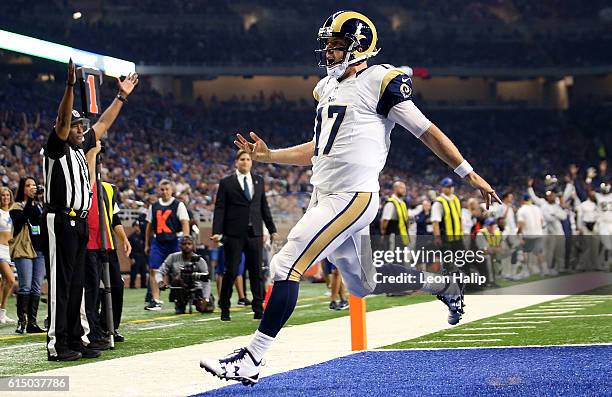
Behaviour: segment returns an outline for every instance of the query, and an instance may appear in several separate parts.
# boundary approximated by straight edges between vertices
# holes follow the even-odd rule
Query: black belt
[[[88,210],[76,210],[69,208],[60,208],[56,207],[46,206],[45,209],[50,213],[62,213],[74,218],[87,219],[89,212]]]

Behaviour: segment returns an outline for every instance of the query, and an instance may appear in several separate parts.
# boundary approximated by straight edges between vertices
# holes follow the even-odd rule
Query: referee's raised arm
[[[127,103],[127,98],[138,83],[138,73],[131,73],[122,81],[117,77],[118,89],[118,93],[112,103],[104,112],[93,126],[97,140],[101,139],[117,117],[124,103]]]
[[[57,135],[62,141],[66,141],[69,135],[72,115],[71,114],[73,106],[74,96],[74,86],[76,82],[76,68],[71,58],[68,64],[68,75],[64,95],[59,105],[57,119],[56,117],[55,131]]]

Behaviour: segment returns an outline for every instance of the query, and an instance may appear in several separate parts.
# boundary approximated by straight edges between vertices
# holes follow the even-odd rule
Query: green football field
[[[258,325],[249,309],[238,307],[232,308],[232,322],[220,322],[218,312],[210,314],[175,315],[173,303],[166,303],[160,312],[149,312],[144,310],[144,289],[126,289],[122,324],[119,331],[126,337],[126,342],[117,344],[116,349],[103,352],[100,358],[93,360],[82,359],[76,362],[62,363],[46,361],[45,335],[18,335],[14,333],[14,325],[0,326],[0,376],[16,375],[157,351],[214,341],[252,333]],[[414,348],[567,344],[612,342],[612,299],[611,288],[592,291],[602,295],[584,295],[556,300],[463,325],[391,346],[387,348]],[[302,283],[296,309],[287,326],[299,325],[348,315],[348,311],[328,311],[329,298],[325,296],[326,288],[324,284]],[[370,296],[367,301],[367,310],[371,311],[435,300],[430,294],[415,294],[401,297]],[[10,298],[8,306],[8,315],[15,319],[14,298]],[[575,311],[557,316],[581,316],[577,317],[553,317],[558,306],[561,312]],[[167,292],[161,298],[167,300]],[[526,317],[550,317],[532,319]],[[42,312],[47,306],[41,305]],[[475,342],[459,342],[468,340]],[[529,310],[544,310],[535,312]],[[489,335],[497,333],[504,335]],[[42,323],[42,314],[39,319]]]
[[[126,338],[125,342],[117,344],[116,349],[103,352],[100,358],[93,360],[84,359],[74,362],[59,363],[46,361],[45,335],[28,334],[18,335],[14,333],[15,325],[5,325],[0,327],[0,376],[23,374],[107,359],[122,357],[209,342],[253,333],[259,324],[253,320],[250,308],[236,307],[232,308],[232,322],[220,322],[218,311],[211,314],[195,314],[174,315],[174,303],[165,303],[161,311],[151,312],[144,310],[145,289],[125,289],[124,307],[120,331]],[[310,323],[349,315],[348,310],[340,311],[332,311],[328,310],[329,297],[325,296],[327,289],[324,284],[301,283],[299,299],[294,313],[288,322],[288,326]],[[367,303],[368,311],[428,301],[436,298],[427,294],[416,294],[407,296],[389,298],[384,296],[368,298]],[[7,306],[9,317],[16,318],[13,297]],[[39,319],[41,324],[45,314],[40,314]],[[162,299],[167,299],[167,292],[162,295]],[[41,303],[41,310],[47,309],[45,305]],[[350,337],[347,329],[347,338]]]
[[[578,295],[546,302],[469,323],[385,347],[395,349],[426,348],[447,348],[497,346],[558,345],[571,344],[612,343],[612,287],[607,287],[591,291],[586,295]]]

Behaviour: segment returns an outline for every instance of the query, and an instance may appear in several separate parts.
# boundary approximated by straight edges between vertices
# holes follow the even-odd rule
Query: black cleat
[[[452,280],[443,291],[435,296],[449,308],[448,322],[450,325],[454,325],[458,324],[464,312],[464,293],[465,285],[463,282]],[[452,278],[452,275],[448,276]]]
[[[70,350],[65,350],[57,353],[57,355],[48,355],[48,361],[74,361],[79,360],[82,356],[81,352]]]

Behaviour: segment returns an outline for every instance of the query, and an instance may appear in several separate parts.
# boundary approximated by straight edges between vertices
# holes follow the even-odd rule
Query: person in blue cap
[[[432,213],[431,218],[433,229],[434,240],[439,244],[444,243],[455,248],[463,248],[463,241],[462,243],[463,234],[461,218],[461,205],[459,199],[454,193],[454,181],[451,177],[446,177],[440,181],[440,194],[435,200],[432,205]]]

